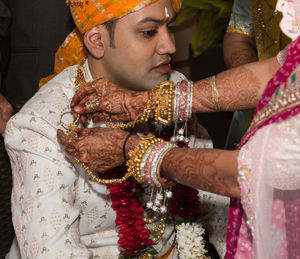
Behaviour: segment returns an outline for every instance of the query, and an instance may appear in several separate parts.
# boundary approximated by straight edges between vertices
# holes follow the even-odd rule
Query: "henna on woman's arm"
[[[218,101],[222,111],[231,111],[251,108],[255,108],[264,89],[267,83],[280,67],[280,66],[276,58],[272,58],[264,61],[251,63],[235,68],[226,71],[216,75],[216,86],[219,93]],[[212,112],[216,110],[212,101],[213,97],[211,84],[212,84],[211,78],[207,78],[194,83],[193,104],[193,112]]]
[[[162,176],[180,183],[196,188],[232,197],[240,198],[240,190],[237,178],[238,178],[238,170],[237,159],[238,151],[226,151],[214,149],[190,149],[176,148],[169,151],[162,162],[161,171]]]

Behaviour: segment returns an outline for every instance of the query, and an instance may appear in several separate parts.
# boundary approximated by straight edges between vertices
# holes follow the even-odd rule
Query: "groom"
[[[67,108],[76,90],[81,84],[103,76],[114,84],[125,86],[129,89],[140,90],[150,89],[166,80],[181,81],[184,76],[176,72],[171,72],[170,67],[171,55],[176,51],[174,37],[175,17],[180,5],[179,1],[162,0],[154,1],[126,0],[109,2],[102,0],[94,0],[86,4],[84,0],[80,5],[71,4],[71,10],[77,29],[70,34],[57,53],[55,70],[57,75],[44,79],[45,84],[40,91],[27,102],[20,112],[8,122],[5,134],[6,147],[11,161],[13,177],[12,206],[13,223],[16,235],[15,246],[20,258],[118,258],[120,251],[118,247],[118,234],[115,227],[115,213],[111,207],[111,203],[106,187],[90,180],[82,168],[74,164],[66,157],[57,140],[56,131],[72,121],[72,117]],[[172,247],[175,238],[173,226],[168,226],[161,240],[155,247],[160,255],[174,256],[178,253]],[[116,140],[116,145],[123,145]]]

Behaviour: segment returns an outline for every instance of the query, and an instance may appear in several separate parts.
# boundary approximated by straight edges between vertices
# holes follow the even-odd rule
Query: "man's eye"
[[[171,33],[175,33],[177,26],[175,25],[169,25],[168,27],[168,31]]]
[[[157,32],[156,28],[155,30],[151,30],[145,31],[142,32],[144,37],[146,38],[150,38],[154,36]]]

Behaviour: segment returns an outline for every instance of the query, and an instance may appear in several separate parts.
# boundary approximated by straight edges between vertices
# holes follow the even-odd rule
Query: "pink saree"
[[[278,131],[265,127],[272,124],[276,126],[289,120],[299,121],[300,105],[300,36],[289,45],[286,59],[283,65],[269,82],[257,107],[253,121],[249,129],[238,148],[241,152],[240,160],[254,160],[245,162],[245,173],[240,180],[242,200],[231,199],[226,243],[227,247],[226,258],[289,258],[293,259],[300,258],[300,154],[297,149],[297,137],[300,133],[294,134],[290,133],[276,136]],[[250,171],[246,162],[253,163],[253,170],[261,173],[251,177],[247,176]],[[270,158],[279,160],[283,159],[287,156],[283,163],[285,168],[278,168],[279,163],[274,163]],[[284,143],[265,143],[268,135],[269,140],[272,136]],[[289,175],[289,167],[297,173]],[[262,158],[268,151],[270,156],[265,156],[266,162]],[[285,140],[290,141],[291,145],[285,145]],[[291,127],[287,124],[280,127]],[[248,146],[251,153],[247,152]]]

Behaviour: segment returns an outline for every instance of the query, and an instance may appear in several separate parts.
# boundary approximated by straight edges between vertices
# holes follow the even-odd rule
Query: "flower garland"
[[[199,224],[194,222],[195,223],[183,223],[177,226],[176,225],[177,235],[177,248],[179,252],[179,258],[182,259],[192,259],[196,258],[203,259],[207,259],[206,255],[204,254],[208,251],[206,250],[205,249],[205,240],[204,240],[202,235],[205,233],[205,229]]]
[[[144,210],[139,200],[139,195],[141,192],[141,187],[131,178],[119,184],[106,185],[110,192],[110,196],[112,201],[112,207],[116,213],[116,219],[115,223],[120,237],[118,243],[121,249],[119,259],[138,258],[145,253],[148,253],[154,255],[158,253],[153,246],[153,241],[149,239],[149,231],[146,227],[146,223],[143,218],[144,214]],[[170,214],[170,218],[177,226],[177,231],[180,235],[181,226],[185,227],[185,234],[189,226],[193,226],[190,233],[194,233],[196,228],[194,227],[196,223],[189,225],[183,222],[193,222],[199,218],[201,213],[197,190],[180,184],[178,184],[172,187],[173,196],[171,199]],[[118,178],[123,176],[127,170],[125,166],[123,166],[107,171],[103,174],[103,178]],[[198,254],[207,252],[203,249],[193,249],[198,253],[196,257],[185,257],[188,258],[200,258]],[[200,242],[196,245],[202,247],[203,243]],[[199,238],[194,240],[199,241]],[[202,235],[203,231],[199,234]],[[181,238],[178,240],[184,240]]]
[[[141,187],[132,177],[121,183],[107,185],[112,202],[112,207],[116,213],[116,219],[115,223],[120,237],[118,243],[120,247],[120,259],[139,258],[146,253],[153,255],[158,254],[153,246],[153,242],[150,238],[150,232],[147,228],[144,218],[144,209],[140,201]],[[177,184],[171,188],[173,196],[170,200],[169,222],[176,224],[177,234],[177,240],[180,240],[180,243],[177,242],[179,252],[183,254],[179,258],[204,258],[205,248],[202,249],[204,242],[202,238],[203,231],[199,232],[200,237],[195,239],[193,246],[199,246],[199,249],[191,247],[185,249],[192,249],[196,257],[184,257],[186,250],[181,249],[185,239],[181,232],[186,234],[189,228],[191,237],[199,230],[200,226],[196,227],[198,223],[193,223],[201,217],[200,203],[197,190],[193,188],[179,184]],[[119,178],[128,172],[126,166],[122,166],[106,171],[103,175],[104,179]],[[171,133],[167,132],[163,132],[161,136],[165,139],[170,138]],[[188,148],[188,144],[181,143],[180,147]],[[184,232],[180,231],[185,228]],[[186,243],[184,246],[189,247]]]
[[[112,207],[116,212],[116,219],[115,223],[117,228],[117,231],[120,236],[118,243],[121,249],[121,253],[119,258],[136,258],[147,252],[151,254],[157,253],[153,247],[152,248],[153,241],[149,239],[149,230],[145,227],[146,223],[143,218],[144,214],[144,210],[139,200],[139,194],[141,190],[135,181],[131,178],[121,183],[108,185],[107,188],[109,189],[112,202]],[[121,177],[126,173],[127,169],[124,165],[120,167],[104,172],[104,178],[109,178],[113,177],[117,178]]]

